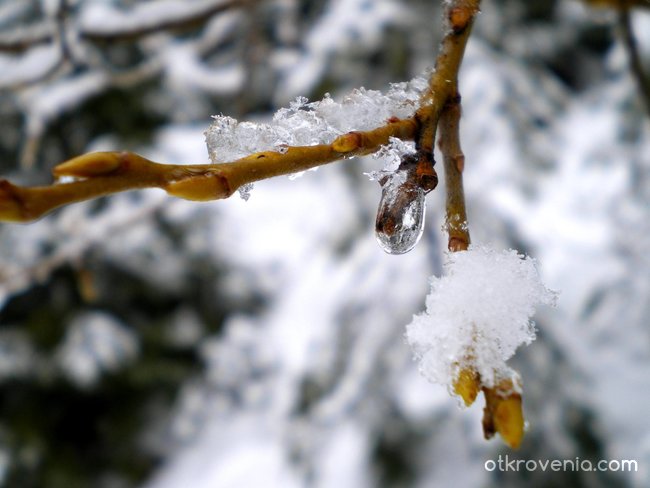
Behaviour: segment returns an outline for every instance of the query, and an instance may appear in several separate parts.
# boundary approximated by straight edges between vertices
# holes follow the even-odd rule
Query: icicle
[[[382,195],[379,205],[375,230],[377,240],[384,251],[390,254],[403,254],[411,250],[417,243],[423,234],[425,211],[425,191],[408,177],[408,171],[400,170],[393,174],[385,177],[379,182],[382,186]]]

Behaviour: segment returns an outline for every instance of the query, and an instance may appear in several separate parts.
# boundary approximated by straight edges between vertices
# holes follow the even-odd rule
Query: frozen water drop
[[[243,201],[248,201],[250,197],[251,192],[254,186],[253,183],[246,183],[239,187],[238,190],[241,199],[245,200]]]
[[[425,191],[413,183],[400,171],[386,178],[382,186],[382,195],[379,205],[375,230],[377,240],[384,251],[390,254],[403,254],[411,250],[417,243],[423,234],[425,211]]]

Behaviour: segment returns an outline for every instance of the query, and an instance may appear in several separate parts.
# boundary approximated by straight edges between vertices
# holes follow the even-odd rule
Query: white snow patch
[[[473,368],[479,373],[484,384],[492,387],[499,380],[510,376],[511,372],[505,363],[520,345],[532,342],[535,337],[534,325],[530,320],[537,304],[553,304],[556,296],[542,284],[533,259],[518,254],[515,250],[500,251],[480,246],[472,246],[468,251],[448,254],[444,277],[431,279],[431,291],[426,300],[426,312],[416,316],[407,327],[406,337],[420,363],[420,368],[423,375],[433,382],[444,384],[452,384],[461,368]]]

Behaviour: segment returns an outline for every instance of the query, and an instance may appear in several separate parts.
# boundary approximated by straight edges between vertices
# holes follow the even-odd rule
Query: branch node
[[[469,8],[465,6],[459,6],[449,9],[448,18],[450,26],[454,33],[454,34],[459,35],[465,31],[469,25],[475,13]]]
[[[340,153],[349,153],[354,151],[358,149],[363,146],[363,134],[357,131],[353,131],[338,137],[333,141],[332,146],[333,150]]]
[[[202,175],[185,178],[169,183],[164,186],[165,191],[170,195],[188,200],[197,201],[206,201],[227,198],[233,193],[235,189],[231,189],[228,180],[224,175],[212,171]]]
[[[436,188],[438,183],[438,177],[434,168],[435,162],[432,153],[428,151],[419,151],[416,171],[418,186],[428,193]]]
[[[465,158],[463,154],[459,154],[454,157],[456,167],[459,173],[462,173],[464,169],[465,162]]]
[[[462,237],[453,236],[448,239],[448,250],[451,252],[455,252],[466,251],[469,246],[468,242]]]

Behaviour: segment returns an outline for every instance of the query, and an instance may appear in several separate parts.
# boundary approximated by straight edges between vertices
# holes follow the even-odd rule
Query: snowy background
[[[399,257],[384,254],[372,232],[381,189],[363,174],[381,167],[372,157],[335,163],[293,180],[284,177],[256,184],[247,202],[239,198],[203,204],[175,200],[154,189],[67,207],[31,225],[0,225],[0,481],[10,487],[338,487],[650,486],[650,122],[628,67],[614,12],[588,9],[576,0],[486,0],[469,44],[460,77],[469,222],[474,242],[519,249],[537,259],[545,285],[561,292],[557,308],[542,307],[536,317],[538,340],[520,350],[510,364],[522,374],[528,431],[518,452],[481,438],[482,399],[464,411],[444,388],[422,379],[404,337],[405,327],[424,307],[430,276],[442,272],[443,187],[429,194],[425,235],[415,250]],[[386,91],[390,83],[412,79],[432,64],[441,31],[440,2],[413,0],[227,1],[221,0],[0,0],[0,167],[4,177],[25,184],[46,184],[53,165],[82,152],[128,148],[160,162],[208,163],[204,134],[215,114],[263,122],[300,95],[316,101],[329,92],[335,100],[359,86]],[[520,459],[637,459],[638,472],[488,472],[483,465],[501,454]],[[646,67],[650,71],[650,14],[634,11],[633,24]]]

